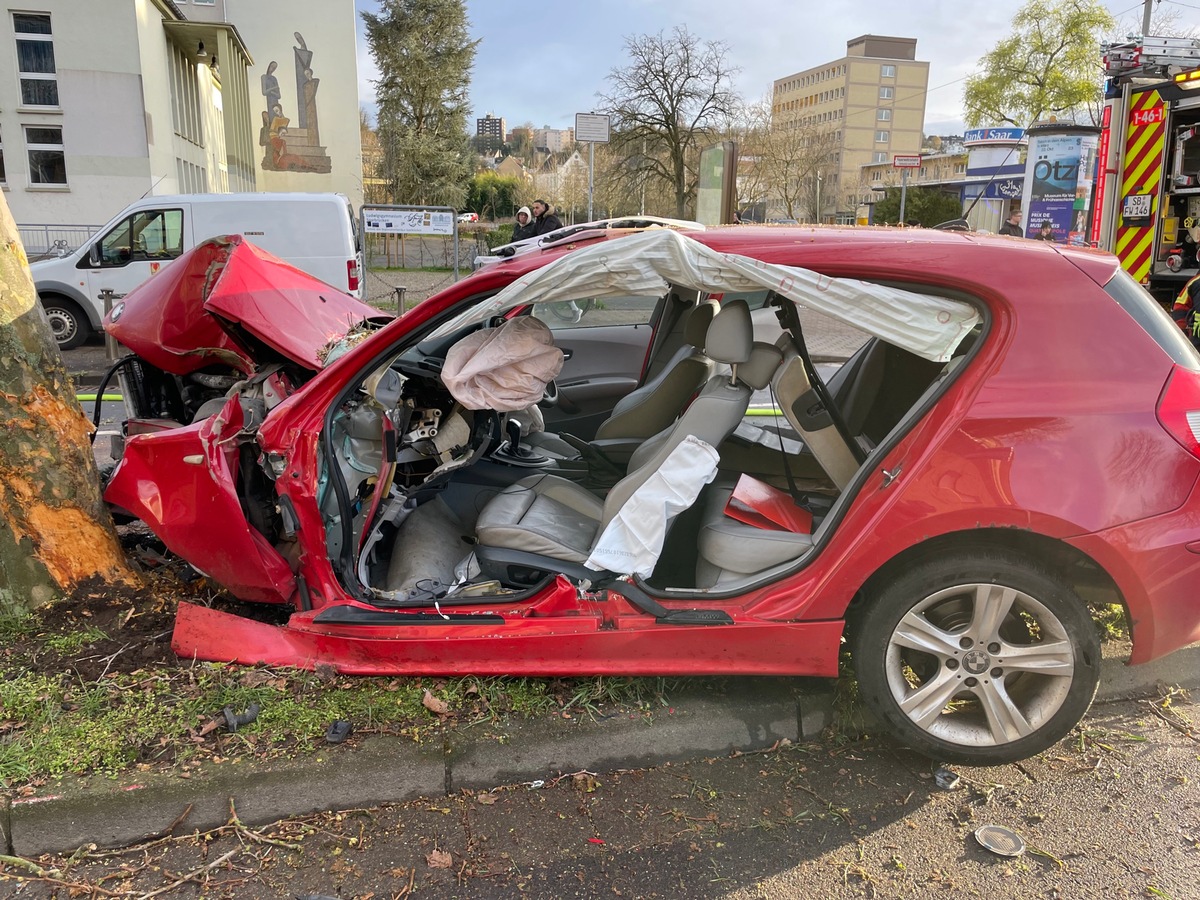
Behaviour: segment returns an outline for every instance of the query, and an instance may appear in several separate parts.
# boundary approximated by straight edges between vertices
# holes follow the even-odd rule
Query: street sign
[[[448,236],[455,234],[455,221],[453,211],[448,211],[443,208],[415,208],[393,209],[365,206],[362,210],[363,228],[366,233],[440,235]]]
[[[898,154],[893,156],[893,167],[898,168],[921,168],[921,155],[900,155]]]
[[[610,139],[610,116],[601,114],[577,113],[575,119],[575,142],[602,143],[608,143]]]

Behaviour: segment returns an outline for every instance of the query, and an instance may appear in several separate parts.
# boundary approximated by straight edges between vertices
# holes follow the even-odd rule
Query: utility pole
[[[1144,5],[1142,27],[1142,38],[1146,37],[1150,32],[1152,8],[1155,0],[1144,0]]]

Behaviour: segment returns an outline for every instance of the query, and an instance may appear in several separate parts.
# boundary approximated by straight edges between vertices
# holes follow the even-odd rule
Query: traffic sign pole
[[[921,164],[921,158],[919,154],[907,155],[893,155],[893,168],[901,168],[901,192],[898,224],[903,225],[905,220],[906,192],[909,168],[919,168]]]

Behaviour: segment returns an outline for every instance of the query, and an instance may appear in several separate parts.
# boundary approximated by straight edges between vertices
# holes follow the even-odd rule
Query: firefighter
[[[1196,298],[1200,291],[1200,273],[1187,281],[1176,297],[1171,313],[1173,318],[1184,332],[1188,335],[1194,345],[1200,348],[1200,318],[1197,314]]]

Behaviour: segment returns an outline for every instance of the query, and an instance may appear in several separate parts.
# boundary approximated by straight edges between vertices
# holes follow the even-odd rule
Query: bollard
[[[125,294],[118,294],[108,287],[100,291],[98,298],[102,301],[104,312],[106,319],[111,310],[114,301],[124,298]],[[117,345],[115,339],[106,332],[105,337],[106,357],[110,362],[114,362],[117,358]]]

